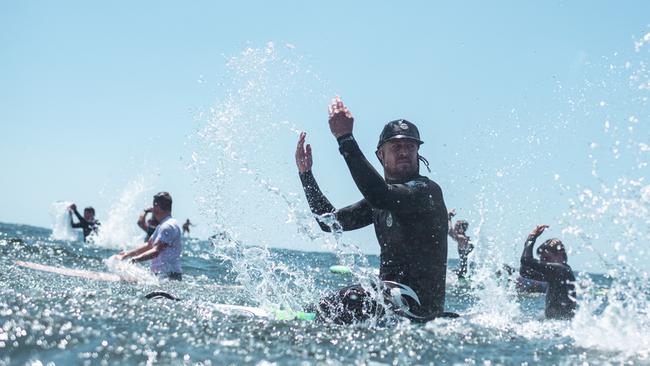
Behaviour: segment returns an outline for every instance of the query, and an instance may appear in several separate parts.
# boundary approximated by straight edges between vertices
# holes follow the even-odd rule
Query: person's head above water
[[[167,192],[160,192],[153,196],[153,213],[156,220],[161,221],[165,217],[171,213],[172,209],[172,199],[171,195]]]
[[[88,221],[93,221],[95,216],[95,210],[94,208],[89,206],[84,209],[84,219]]]
[[[566,252],[565,247],[561,240],[556,238],[552,238],[547,240],[537,248],[537,253],[542,261],[546,262],[561,263],[567,263],[568,259]]]
[[[469,223],[465,220],[457,220],[455,224],[454,223],[454,228],[457,233],[462,233],[463,235],[466,231],[469,225]]]
[[[390,121],[385,125],[380,135],[379,141],[377,146],[376,155],[382,164],[384,171],[385,178],[391,180],[401,180],[410,178],[419,173],[419,160],[422,160],[428,168],[428,161],[418,154],[419,146],[424,143],[420,138],[419,132],[416,126],[412,123],[403,119]]]

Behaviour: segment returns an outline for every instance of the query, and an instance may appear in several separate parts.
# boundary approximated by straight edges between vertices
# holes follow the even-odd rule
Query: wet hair
[[[93,207],[89,206],[89,207],[84,208],[84,213],[86,212],[90,212],[94,217],[95,215],[95,209]]]
[[[172,199],[171,195],[167,192],[160,192],[153,196],[153,203],[161,208],[162,210],[167,211],[171,211],[172,209]]]
[[[563,257],[563,261],[566,262],[568,258],[565,249],[565,247],[561,240],[557,238],[552,238],[547,240],[537,248],[537,255],[541,255],[544,253],[559,254]]]

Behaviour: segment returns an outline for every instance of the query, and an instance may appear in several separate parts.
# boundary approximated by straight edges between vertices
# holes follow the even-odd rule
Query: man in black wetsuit
[[[317,220],[323,231],[331,231],[321,218],[333,215],[342,230],[353,230],[373,224],[381,250],[380,267],[380,276],[383,281],[393,281],[410,287],[418,295],[419,304],[411,298],[405,298],[409,308],[405,315],[416,321],[426,321],[442,315],[444,311],[447,253],[447,213],[441,189],[436,183],[419,174],[419,160],[423,161],[428,168],[428,162],[417,153],[422,142],[416,126],[405,120],[398,120],[387,123],[381,134],[376,153],[384,169],[383,179],[365,158],[352,134],[354,118],[338,97],[329,108],[329,120],[330,130],[339,143],[339,150],[344,158],[356,185],[363,196],[362,200],[349,206],[336,209],[321,192],[311,171],[312,155],[310,144],[305,147],[305,133],[301,133],[296,153],[296,161],[305,193],[312,212],[318,216]],[[371,297],[368,291],[357,285],[345,288],[336,293],[321,300],[317,310],[320,319],[340,323],[348,323],[366,319],[382,309]]]
[[[540,257],[539,261],[533,257],[533,248],[536,240],[548,226],[544,225],[538,225],[527,238],[521,258],[520,275],[525,278],[547,282],[545,313],[547,318],[562,319],[573,318],[576,306],[575,278],[571,268],[567,263],[567,256],[563,243],[558,239],[554,238],[546,241],[538,247],[537,252]]]
[[[97,234],[100,225],[99,221],[95,219],[95,211],[93,207],[86,207],[84,210],[84,214],[82,217],[77,210],[76,204],[73,203],[68,209],[76,216],[79,221],[78,224],[74,222],[72,215],[70,217],[70,223],[73,228],[82,228],[84,237],[84,241],[87,241],[89,236],[92,234]]]

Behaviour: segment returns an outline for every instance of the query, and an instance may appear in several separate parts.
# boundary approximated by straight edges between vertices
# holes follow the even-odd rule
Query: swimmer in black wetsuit
[[[548,226],[544,225],[538,225],[527,238],[521,258],[520,276],[534,280],[547,282],[545,314],[547,318],[562,319],[573,318],[576,307],[575,278],[571,268],[567,263],[567,256],[563,243],[558,239],[549,239],[539,246],[537,250],[540,260],[533,258],[533,248],[536,240]]]
[[[467,261],[469,253],[473,251],[474,247],[466,233],[469,223],[465,220],[457,220],[453,226],[451,220],[456,214],[455,209],[452,209],[448,214],[449,224],[448,222],[449,230],[449,236],[458,243],[459,268],[455,271],[459,279],[464,279],[467,272]]]
[[[405,120],[392,121],[385,126],[381,134],[376,153],[384,169],[384,179],[380,176],[364,156],[352,134],[354,118],[338,97],[330,107],[329,123],[332,134],[337,138],[339,149],[347,164],[356,185],[364,197],[361,201],[337,210],[321,192],[312,173],[312,154],[310,145],[304,145],[306,133],[302,133],[298,142],[296,160],[301,180],[311,211],[318,216],[333,214],[342,230],[353,230],[373,224],[381,250],[380,265],[380,276],[382,280],[400,283],[410,287],[418,296],[420,304],[405,296],[413,320],[425,321],[444,314],[447,254],[447,213],[441,189],[435,182],[419,174],[419,160],[423,161],[428,168],[428,162],[417,153],[422,142],[416,126]],[[370,297],[368,291],[358,285],[345,288],[321,300],[318,309],[319,319],[341,323],[348,323],[369,318],[380,308]],[[321,220],[316,220],[324,231],[332,230]]]
[[[140,215],[137,222],[138,226],[146,233],[144,240],[144,242],[148,242],[149,239],[154,232],[156,228],[159,223],[156,219],[153,213],[150,218],[147,220],[146,216],[153,211],[153,208],[146,208]]]
[[[82,217],[78,211],[77,212],[76,204],[72,203],[69,207],[70,212],[76,216],[79,221],[78,224],[74,222],[72,215],[70,217],[70,223],[73,228],[82,228],[84,237],[84,241],[88,241],[88,237],[92,234],[97,234],[100,225],[99,221],[95,219],[95,211],[93,207],[86,207],[84,210],[84,214]]]

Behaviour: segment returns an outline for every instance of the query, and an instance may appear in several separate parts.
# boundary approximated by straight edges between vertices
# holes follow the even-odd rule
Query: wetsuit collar
[[[416,173],[409,177],[405,179],[391,179],[385,178],[386,183],[391,184],[399,184],[408,182],[418,178],[422,176],[418,174],[420,173]]]

